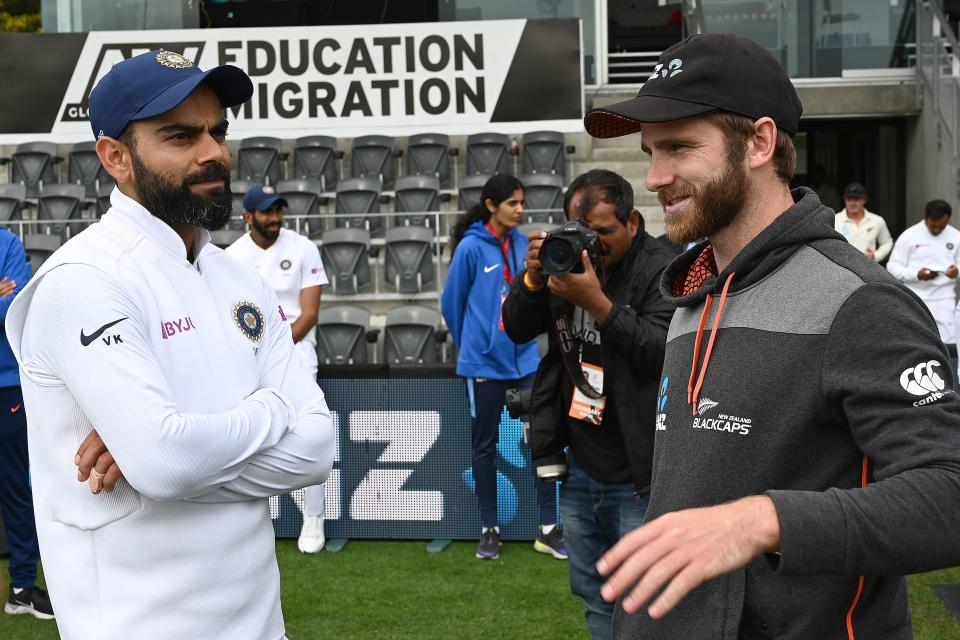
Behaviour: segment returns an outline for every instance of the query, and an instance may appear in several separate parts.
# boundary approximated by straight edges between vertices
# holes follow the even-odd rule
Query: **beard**
[[[282,225],[274,230],[260,223],[256,219],[256,213],[251,218],[250,224],[252,229],[268,240],[274,241],[278,239]]]
[[[230,176],[226,167],[219,163],[209,163],[200,171],[187,177],[176,187],[174,180],[164,174],[150,170],[143,163],[135,152],[132,155],[133,170],[137,192],[144,207],[156,217],[169,224],[180,224],[200,227],[210,231],[221,229],[226,225],[232,212],[232,197],[229,186]],[[191,185],[217,180],[224,181],[224,189],[207,195],[194,194],[190,189]]]
[[[746,204],[749,193],[748,175],[743,165],[743,154],[739,158],[731,157],[739,154],[730,152],[726,159],[726,168],[722,174],[701,185],[685,184],[676,184],[666,187],[658,192],[658,198],[664,209],[669,202],[689,196],[693,199],[682,212],[666,215],[666,234],[671,241],[677,244],[684,244],[710,236],[730,225],[738,216]]]

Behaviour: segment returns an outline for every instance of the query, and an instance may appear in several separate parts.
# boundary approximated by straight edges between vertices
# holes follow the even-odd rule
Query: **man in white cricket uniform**
[[[279,640],[284,637],[279,577],[267,497],[324,481],[332,464],[334,445],[331,419],[322,393],[299,361],[275,293],[259,275],[209,243],[209,231],[224,226],[230,214],[229,165],[224,109],[249,100],[253,85],[242,70],[225,65],[203,73],[182,55],[161,50],[146,53],[115,65],[90,94],[89,111],[101,163],[118,182],[103,220],[73,238],[46,262],[7,312],[6,331],[20,367],[27,416],[37,528],[46,577],[62,640],[112,639],[227,638],[234,640]]]
[[[835,213],[835,230],[842,234],[848,242],[875,262],[881,262],[887,258],[893,246],[893,241],[883,217],[866,210],[867,196],[865,188],[862,184],[854,182],[847,185],[844,191],[845,208]]]
[[[922,299],[935,319],[944,344],[955,344],[957,340],[955,315],[956,299],[955,287],[960,259],[960,230],[950,225],[951,206],[943,200],[932,200],[926,205],[924,220],[906,229],[897,240],[891,253],[887,268],[892,275],[902,282]]]
[[[226,249],[227,254],[239,261],[251,266],[264,277],[278,297],[287,320],[291,326],[292,337],[304,365],[315,378],[319,367],[316,351],[316,327],[321,295],[321,286],[328,282],[317,246],[307,238],[282,226],[284,209],[289,204],[271,186],[255,185],[244,195],[244,218],[251,230]],[[297,547],[304,553],[316,553],[323,549],[325,542],[323,515],[325,508],[325,486],[319,485],[304,489],[303,524]]]

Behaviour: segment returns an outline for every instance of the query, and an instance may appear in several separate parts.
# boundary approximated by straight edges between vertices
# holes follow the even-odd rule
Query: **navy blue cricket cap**
[[[130,122],[155,117],[176,108],[202,83],[206,82],[218,95],[223,108],[241,104],[249,99],[253,92],[252,82],[245,72],[235,66],[222,65],[203,72],[192,61],[177,53],[163,50],[154,50],[117,63],[96,85],[89,95],[89,116],[95,139],[102,136],[119,137]]]
[[[588,133],[597,138],[610,138],[640,132],[643,124],[667,122],[719,111],[731,112],[752,118],[771,117],[779,128],[792,136],[797,133],[802,112],[802,104],[788,75],[779,61],[767,50],[749,38],[713,33],[690,36],[661,53],[654,71],[635,97],[629,100],[590,110],[583,121]]]
[[[258,211],[266,211],[275,203],[279,202],[284,206],[288,206],[287,201],[270,186],[256,185],[245,193],[243,201],[244,210],[249,212]]]

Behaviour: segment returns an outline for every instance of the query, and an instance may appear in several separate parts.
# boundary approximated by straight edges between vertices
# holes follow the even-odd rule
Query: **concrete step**
[[[640,148],[638,142],[636,145],[620,147],[594,147],[590,161],[598,162],[601,161],[629,161],[638,163],[647,162],[647,156]]]
[[[648,162],[644,160],[594,160],[578,162],[574,162],[574,169],[577,175],[584,172],[594,169],[606,169],[612,171],[621,175],[628,179],[636,177],[645,177],[648,167]]]

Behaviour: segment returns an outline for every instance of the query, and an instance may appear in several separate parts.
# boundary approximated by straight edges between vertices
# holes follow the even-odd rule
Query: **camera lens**
[[[576,262],[576,255],[570,242],[566,238],[557,237],[555,238],[548,238],[541,247],[540,252],[540,259],[545,271],[552,273],[564,273],[569,272]]]

